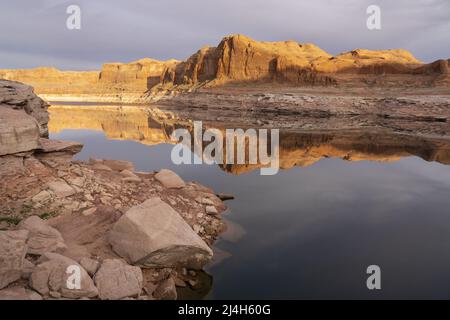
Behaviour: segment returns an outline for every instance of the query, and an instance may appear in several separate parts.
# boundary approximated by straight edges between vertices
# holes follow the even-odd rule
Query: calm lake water
[[[219,192],[235,194],[237,199],[226,202],[230,209],[225,217],[243,229],[240,235],[219,240],[217,247],[230,253],[230,257],[206,270],[214,279],[207,299],[273,299],[416,298],[450,298],[450,166],[446,165],[447,147],[420,140],[414,145],[414,140],[392,144],[392,139],[383,146],[353,142],[332,144],[338,137],[320,137],[319,142],[309,136],[305,147],[304,135],[298,135],[281,156],[300,157],[295,164],[273,176],[261,176],[258,170],[243,170],[233,174],[217,166],[199,165],[173,165],[169,157],[173,146],[165,142],[157,143],[157,132],[145,133],[155,122],[145,120],[145,124],[135,127],[123,118],[114,118],[109,122],[103,122],[98,118],[87,121],[84,113],[71,113],[67,119],[59,112],[52,112],[51,138],[78,141],[84,144],[83,151],[75,157],[86,161],[89,157],[128,160],[133,162],[139,171],[151,171],[166,168],[174,170],[185,180],[197,181]],[[378,291],[369,291],[366,286],[366,270],[369,265],[380,265],[382,289]],[[134,141],[135,130],[140,132],[140,142]],[[119,135],[112,138],[112,131]]]

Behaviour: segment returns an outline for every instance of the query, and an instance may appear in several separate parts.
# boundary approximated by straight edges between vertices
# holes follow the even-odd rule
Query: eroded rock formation
[[[205,47],[192,56],[188,60],[168,69],[163,76],[163,84],[171,83],[175,85],[199,83],[209,81],[214,81],[214,86],[231,81],[243,81],[247,82],[262,81],[285,81],[296,85],[301,84],[319,84],[323,85],[334,84],[333,79],[314,74],[311,65],[314,61],[321,59],[329,59],[331,55],[312,44],[300,44],[293,41],[279,42],[259,42],[242,35],[225,37],[217,47]]]
[[[76,96],[82,101],[84,97],[88,100],[95,97],[95,101],[114,102],[144,102],[141,99],[145,92],[160,82],[160,78],[165,69],[178,62],[175,60],[169,60],[164,62],[146,58],[129,63],[105,63],[100,71],[62,71],[55,68],[47,67],[33,69],[15,70],[0,70],[0,79],[13,80],[19,81],[33,86],[37,93],[48,100],[54,98],[58,100],[71,100],[71,97]]]
[[[48,104],[43,100],[35,95],[33,88],[22,83],[11,81],[0,80],[0,108],[6,108],[23,111],[28,115],[32,117],[38,122],[39,134],[42,137],[48,137],[48,130],[47,126],[49,118],[47,111]]]
[[[242,35],[235,35],[224,38],[217,47],[205,47],[193,55],[186,61],[168,68],[162,78],[162,84],[177,85],[202,85],[215,86],[232,83],[279,82],[294,86],[326,86],[343,84],[350,82],[357,86],[365,86],[368,81],[376,85],[385,85],[385,81],[380,81],[376,78],[383,75],[401,87],[404,80],[416,76],[428,76],[432,78],[414,79],[416,85],[442,85],[443,81],[439,81],[441,74],[448,74],[448,61],[443,60],[430,64],[425,64],[418,60],[409,52],[401,49],[376,51],[372,50],[359,49],[333,56],[312,44],[301,44],[294,41],[276,42],[259,42]]]
[[[377,87],[434,87],[438,86],[445,87],[449,85],[449,60],[441,60],[428,64],[419,61],[409,52],[401,49],[376,51],[372,50],[358,49],[333,56],[313,44],[302,44],[294,41],[274,42],[261,42],[242,35],[232,35],[224,38],[217,47],[204,47],[184,61],[169,60],[164,62],[146,58],[130,63],[108,63],[102,66],[102,70],[81,72],[71,71],[62,71],[52,68],[41,68],[26,70],[0,70],[0,78],[21,81],[33,86],[40,95],[50,100],[65,101],[116,102],[149,102],[172,93],[191,91],[200,87],[215,87],[233,84],[248,85],[278,83],[291,87],[330,86],[347,86],[368,88]]]

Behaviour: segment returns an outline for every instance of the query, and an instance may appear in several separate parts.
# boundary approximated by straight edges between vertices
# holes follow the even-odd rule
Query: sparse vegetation
[[[0,222],[7,222],[7,223],[16,225],[19,224],[22,219],[18,217],[11,216],[8,216],[4,217],[0,217]]]
[[[56,216],[58,213],[55,211],[51,211],[49,212],[45,212],[39,215],[40,218],[44,220],[48,220],[49,219]]]
[[[32,205],[24,203],[23,205],[22,203],[22,207],[20,212],[21,214],[25,214],[26,215],[30,213],[33,207],[32,206]]]

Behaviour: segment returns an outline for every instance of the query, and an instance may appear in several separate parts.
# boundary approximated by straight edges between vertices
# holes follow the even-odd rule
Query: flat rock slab
[[[72,195],[76,193],[75,189],[73,188],[65,182],[63,181],[52,181],[54,182],[49,182],[47,185],[50,190],[52,190],[55,195],[60,198],[64,198]]]
[[[76,142],[65,141],[57,140],[51,140],[43,138],[42,137],[39,141],[41,146],[40,151],[45,153],[58,152],[63,152],[71,154],[75,154],[79,153],[82,149],[83,148],[83,144]]]
[[[21,278],[22,272],[24,265],[24,259],[27,252],[27,247],[26,243],[29,233],[28,231],[24,230],[18,231],[0,231],[0,289]]]
[[[138,297],[142,291],[143,283],[143,277],[141,269],[138,267],[131,266],[119,259],[105,259],[95,276],[95,283],[99,292],[99,297],[103,300],[117,300],[129,297]]]
[[[110,232],[109,241],[114,251],[131,264],[146,267],[184,267],[192,269],[200,269],[211,260],[213,252],[208,246],[193,230],[179,214],[170,206],[158,197],[153,197],[141,204],[131,208],[119,219]]]
[[[50,199],[51,199],[51,195],[49,191],[44,190],[33,196],[32,201],[35,202],[44,202]]]
[[[156,179],[165,187],[171,189],[177,189],[185,187],[185,183],[177,174],[170,170],[166,169],[162,169],[160,172],[155,175],[155,179]]]
[[[29,235],[27,243],[28,248],[27,249],[27,254],[41,255],[47,252],[61,252],[66,249],[66,246],[63,238],[59,231],[54,228],[50,226],[43,220],[39,217],[33,216],[24,220],[20,223],[18,227],[29,232]]]

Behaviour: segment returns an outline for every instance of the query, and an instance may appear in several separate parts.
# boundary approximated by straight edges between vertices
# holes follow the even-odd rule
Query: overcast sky
[[[240,32],[257,40],[271,41],[290,40],[314,43],[332,54],[336,54],[357,48],[380,49],[403,48],[409,50],[419,59],[428,62],[443,58],[450,59],[450,0],[250,0],[69,0],[3,0],[0,4],[0,68],[27,68],[41,66],[53,66],[63,69],[99,69],[102,63],[116,61],[127,62],[146,57],[164,60],[172,58],[184,59],[204,45],[217,45],[223,36]],[[366,26],[367,15],[366,10],[371,3],[381,6],[382,29],[378,31],[369,31]],[[72,4],[79,5],[81,9],[81,30],[70,30],[66,29],[67,7]]]

